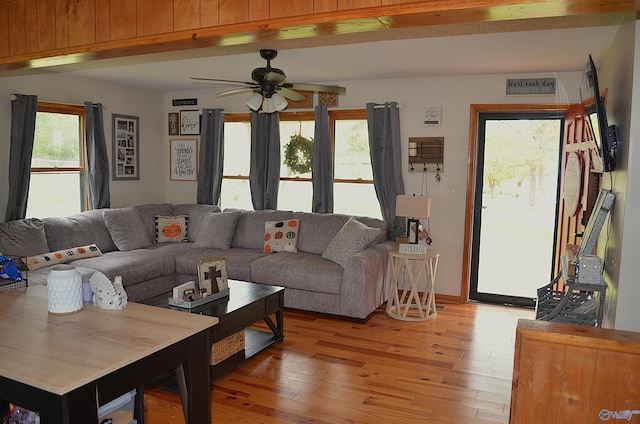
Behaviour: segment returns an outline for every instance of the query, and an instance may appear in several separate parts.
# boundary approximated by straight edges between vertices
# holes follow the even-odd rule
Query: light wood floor
[[[269,348],[232,372],[212,383],[212,423],[475,423],[508,423],[515,331],[518,318],[533,319],[533,310],[481,305],[446,305],[434,320],[419,322],[404,322],[387,317],[382,308],[364,325],[316,315],[293,312],[285,312],[285,342]],[[178,395],[158,389],[149,388],[145,393],[145,421],[151,424],[184,423]]]

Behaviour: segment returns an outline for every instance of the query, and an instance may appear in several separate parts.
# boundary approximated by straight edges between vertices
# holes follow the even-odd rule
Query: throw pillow
[[[76,247],[38,255],[34,256],[26,257],[25,260],[28,270],[33,271],[50,265],[69,262],[75,260],[99,256],[103,254],[96,244],[92,244],[86,246]]]
[[[210,212],[203,215],[200,220],[200,230],[196,235],[195,243],[198,247],[222,249],[229,249],[235,230],[237,221],[242,211],[232,211],[230,212]]]
[[[114,243],[120,251],[130,251],[136,249],[150,247],[153,243],[147,233],[143,222],[137,210],[132,207],[126,207],[127,208],[105,209],[103,212],[104,219],[110,234]]]
[[[187,241],[187,230],[189,215],[186,214],[182,215],[169,216],[159,215],[154,215],[155,223],[155,243],[168,242],[182,242]]]
[[[299,228],[299,219],[287,219],[289,220],[273,221],[265,221],[265,232],[263,252],[269,253],[274,252],[288,251],[289,252],[297,252],[297,243]]]
[[[353,218],[350,218],[342,227],[334,237],[325,250],[322,255],[323,258],[334,262],[338,264],[344,268],[349,257],[367,248],[380,234],[380,229],[369,227]]]
[[[0,223],[0,249],[6,256],[25,257],[53,250],[48,247],[43,220],[33,218],[28,218]]]

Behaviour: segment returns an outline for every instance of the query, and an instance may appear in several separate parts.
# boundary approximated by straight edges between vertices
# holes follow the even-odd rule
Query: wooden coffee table
[[[234,280],[229,280],[230,295],[226,298],[216,300],[191,309],[181,308],[169,305],[168,300],[170,293],[157,296],[142,302],[149,305],[216,317],[220,322],[211,329],[210,338],[212,345],[241,330],[245,330],[245,348],[219,363],[211,366],[211,376],[213,380],[232,370],[259,352],[277,342],[282,342],[284,337],[283,326],[284,296],[284,287],[272,286]],[[263,331],[247,327],[261,320],[269,326],[270,332]]]

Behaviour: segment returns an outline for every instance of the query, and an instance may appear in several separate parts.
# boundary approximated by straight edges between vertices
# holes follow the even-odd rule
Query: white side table
[[[437,314],[435,300],[435,281],[439,256],[439,252],[429,247],[426,254],[409,254],[401,253],[397,250],[389,251],[389,265],[392,271],[392,280],[388,297],[386,312],[392,318],[408,321],[421,321],[435,318]],[[398,285],[400,274],[405,270],[410,287],[399,289]],[[426,275],[427,285],[421,297],[419,290],[419,281]],[[409,314],[411,309],[416,309],[418,313]]]

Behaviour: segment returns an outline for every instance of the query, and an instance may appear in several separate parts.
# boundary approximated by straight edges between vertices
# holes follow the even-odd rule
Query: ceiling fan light
[[[257,93],[254,93],[247,99],[246,104],[251,110],[258,111],[263,101],[263,98],[261,93],[255,92]]]
[[[272,94],[271,99],[273,102],[274,109],[277,111],[280,111],[284,109],[288,106],[288,103],[286,99],[281,95],[277,93],[273,93],[275,94]]]
[[[277,111],[275,107],[275,103],[273,99],[269,97],[265,97],[263,102],[262,105],[262,111],[265,113],[273,113]]]

